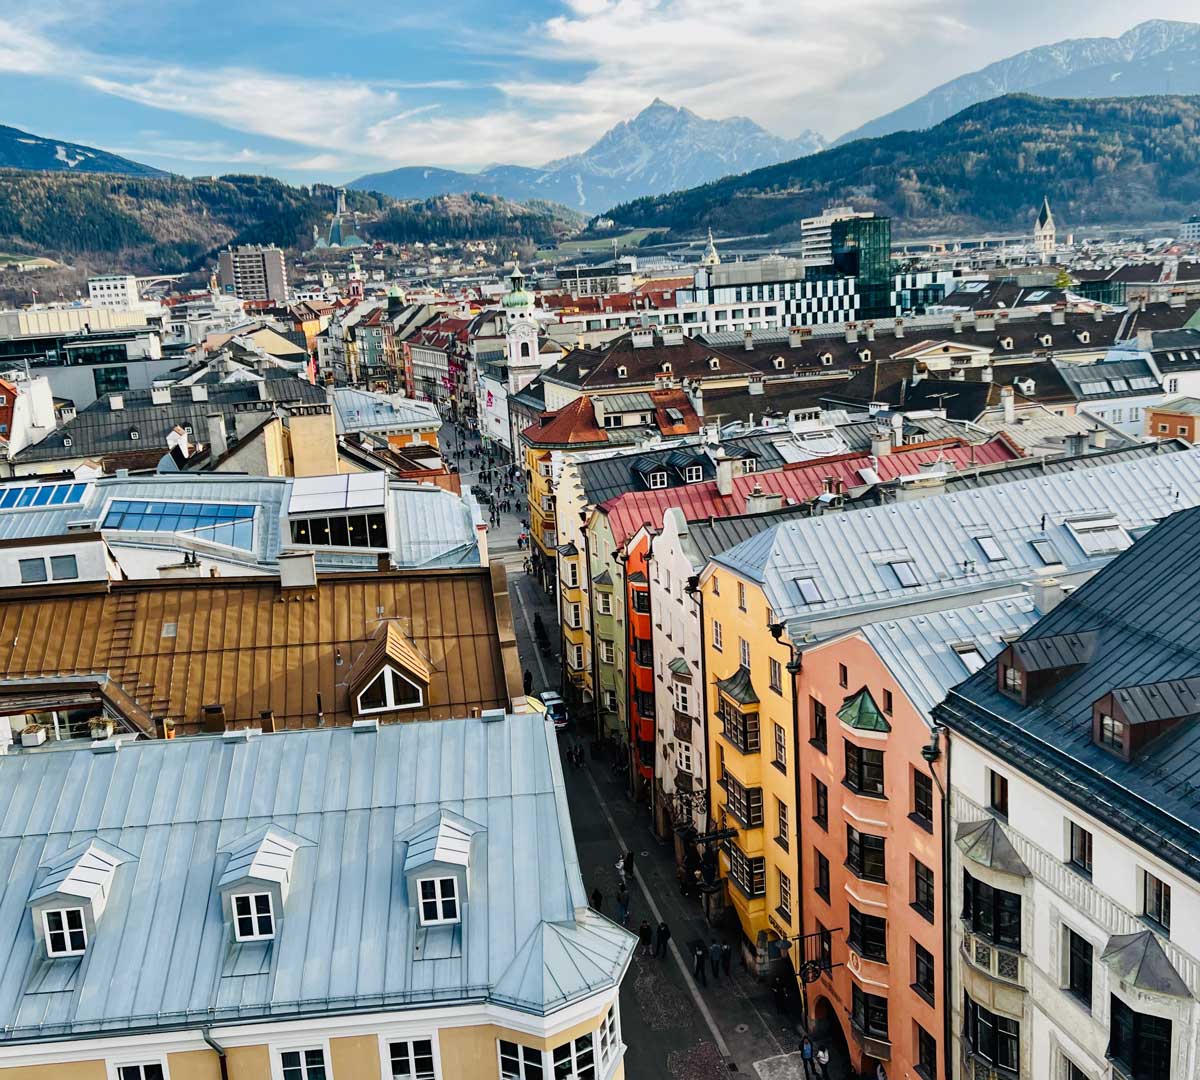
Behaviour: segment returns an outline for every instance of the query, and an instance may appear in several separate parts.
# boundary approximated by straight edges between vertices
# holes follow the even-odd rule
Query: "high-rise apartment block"
[[[87,280],[90,306],[117,309],[134,309],[141,302],[136,278],[132,275],[121,275],[115,274],[90,278]]]
[[[288,286],[286,262],[283,251],[274,246],[264,247],[247,245],[225,250],[219,253],[218,280],[222,293],[235,296],[241,300],[272,300],[282,303],[288,300]]]

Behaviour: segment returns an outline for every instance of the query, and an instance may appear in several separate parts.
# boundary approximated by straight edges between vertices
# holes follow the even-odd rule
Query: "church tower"
[[[1048,198],[1044,196],[1043,203],[1038,216],[1034,236],[1034,244],[1035,250],[1039,255],[1046,256],[1052,255],[1056,249],[1056,228],[1053,216],[1048,203]]]
[[[701,266],[712,268],[720,264],[720,257],[715,246],[711,228],[708,231],[707,244],[703,255],[700,262]]]
[[[518,392],[531,382],[541,370],[539,355],[538,327],[533,294],[525,288],[525,278],[519,266],[515,265],[509,280],[510,290],[503,298],[502,303],[506,318],[506,347],[509,393]]]

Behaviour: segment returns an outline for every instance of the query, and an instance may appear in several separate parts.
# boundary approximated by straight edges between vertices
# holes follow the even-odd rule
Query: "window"
[[[1071,821],[1069,828],[1069,861],[1072,866],[1088,875],[1092,873],[1093,840],[1092,833]]]
[[[1019,696],[1023,693],[1023,673],[1015,667],[1005,665],[1001,667],[1002,679],[1002,689],[1010,695]]]
[[[1005,558],[1003,552],[994,537],[990,535],[976,537],[975,541],[983,555],[984,559],[990,562],[1000,561]]]
[[[913,896],[912,907],[932,924],[934,920],[935,908],[935,877],[932,869],[914,858],[913,863]]]
[[[712,625],[712,647],[717,651],[722,651],[722,627],[719,621],[714,619]]]
[[[87,937],[82,909],[77,908],[43,911],[43,924],[47,955],[51,957],[79,955],[86,951]]]
[[[233,896],[233,906],[235,937],[239,942],[274,938],[274,925],[271,894],[267,893],[241,894]]]
[[[678,770],[689,775],[693,773],[693,755],[691,743],[680,742],[678,745],[677,764]]]
[[[786,731],[780,723],[774,723],[774,751],[773,764],[782,772],[786,774],[787,765],[786,750]]]
[[[935,987],[935,971],[933,955],[918,942],[913,941],[914,972],[912,988],[931,1005],[934,1003]]]
[[[118,1067],[117,1072],[118,1080],[164,1080],[165,1073],[161,1063],[138,1064],[122,1065]]]
[[[772,657],[769,660],[769,685],[771,690],[782,695],[782,665],[776,658]]]
[[[64,555],[62,556],[51,556],[50,561],[51,579],[56,580],[78,579],[78,571],[76,555]]]
[[[818,584],[814,578],[798,578],[795,583],[802,599],[805,604],[820,604],[823,600],[823,595]]]
[[[386,549],[388,545],[386,520],[382,513],[341,515],[291,520],[291,534],[293,543],[316,546]],[[252,537],[252,519],[247,519],[249,524],[230,530],[223,527],[209,535],[202,529],[194,530],[206,538],[249,548]],[[127,519],[122,528],[131,528]],[[549,508],[543,499],[543,510]]]
[[[582,670],[584,663],[584,650],[582,645],[571,645],[571,650],[569,662],[570,666],[575,670]]]
[[[882,694],[882,706],[883,712],[887,715],[892,715],[894,704],[893,692],[889,689],[883,689]]]
[[[718,705],[718,718],[722,721],[724,737],[737,749],[743,753],[757,753],[760,749],[759,717],[757,713],[743,713],[733,704],[722,697]]]
[[[729,848],[730,878],[748,898],[762,897],[765,892],[765,861],[763,857],[747,857],[736,845],[731,844]]]
[[[937,1080],[937,1044],[935,1038],[921,1026],[917,1024],[917,1048],[918,1052],[916,1070],[925,1080]]]
[[[777,810],[777,829],[776,842],[785,850],[789,850],[789,826],[788,807],[785,802],[777,798],[776,802]]]
[[[763,801],[761,788],[747,788],[731,775],[726,772],[727,809],[742,825],[748,828],[762,827],[763,822]]]
[[[609,711],[615,711],[617,708],[617,696],[615,690],[609,689],[603,690],[603,704],[605,709]]]
[[[972,674],[984,667],[986,662],[978,647],[972,643],[961,643],[953,646],[953,650],[962,662],[967,671]]]
[[[860,833],[851,826],[847,826],[847,867],[860,878],[886,883],[885,858],[885,841],[883,837]]]
[[[702,465],[690,465],[685,467],[685,482],[689,484],[697,483],[701,481],[703,477]]]
[[[568,587],[577,587],[578,583],[578,565],[573,561],[567,561],[567,583]]]
[[[964,1038],[971,1052],[987,1062],[1016,1073],[1019,1067],[1019,1023],[991,1012],[972,1001],[969,996],[964,995],[965,1000],[964,1017]]]
[[[392,1080],[436,1080],[436,1073],[432,1041],[428,1039],[409,1040],[388,1042],[388,1053]]]
[[[852,987],[852,1023],[861,1031],[870,1037],[885,1040],[889,1039],[888,1024],[887,999],[865,992],[855,983]]]
[[[851,904],[849,910],[849,929],[848,944],[863,958],[886,963],[887,951],[887,924],[885,919],[860,912]]]
[[[989,769],[989,800],[992,810],[1001,816],[1007,818],[1009,806],[1008,797],[1008,780],[1003,776]]]
[[[778,879],[779,901],[777,912],[786,922],[791,922],[791,887],[790,878],[781,871],[778,871]]]
[[[420,921],[422,925],[436,925],[446,923],[456,923],[460,921],[457,894],[457,879],[453,877],[420,879],[418,885],[420,900]]]
[[[599,613],[603,615],[610,615],[612,612],[612,599],[611,594],[603,591],[597,591],[597,600]]]
[[[1042,563],[1049,566],[1062,564],[1062,559],[1054,543],[1049,539],[1034,539],[1030,543]]]
[[[326,1070],[323,1049],[316,1048],[285,1051],[280,1055],[283,1080],[326,1080]]]
[[[744,612],[747,610],[746,605],[746,589],[744,583],[740,581],[737,584],[737,597],[739,610]]]
[[[1090,1010],[1092,999],[1092,978],[1093,948],[1089,941],[1069,927],[1064,926],[1064,944],[1066,952],[1066,989]]]
[[[720,596],[719,577],[715,572],[712,576],[713,595]]]
[[[1171,918],[1171,887],[1147,871],[1143,871],[1143,911],[1144,917],[1154,923],[1165,932],[1169,933]]]
[[[643,614],[649,614],[651,609],[649,593],[648,589],[642,588],[632,590],[632,603],[634,611]]]
[[[1098,734],[1098,740],[1100,745],[1121,755],[1124,755],[1125,726],[1123,722],[1108,714],[1102,713],[1099,715]]]
[[[1108,1054],[1120,1067],[1124,1074],[1137,1080],[1170,1080],[1171,1033],[1172,1025],[1169,1019],[1137,1013],[1113,994],[1111,1000],[1111,1024]]]
[[[963,921],[971,931],[1001,946],[1017,951],[1021,950],[1021,896],[992,887],[974,878],[964,870],[963,898]]]
[[[649,488],[653,490],[666,488],[668,479],[667,475],[665,471],[654,471],[649,474]]]
[[[544,1080],[543,1056],[541,1051],[521,1044],[500,1040],[499,1044],[501,1080]]]
[[[884,751],[861,748],[846,740],[845,745],[845,784],[857,793],[874,796],[884,796]]]
[[[197,503],[115,499],[110,504],[100,528],[136,531],[189,533],[203,540],[247,550],[253,550],[255,506],[243,504]],[[345,530],[347,518],[319,519],[306,522],[292,522],[293,540],[299,525],[311,526],[306,543],[330,545],[330,530],[335,520]],[[383,523],[383,515],[377,515]]]
[[[844,688],[848,688],[848,670],[845,664],[839,663],[838,668],[838,677],[839,687]]]
[[[1063,522],[1085,555],[1090,556],[1116,553],[1126,549],[1134,542],[1125,529],[1116,518],[1108,517],[1068,521]]]
[[[911,817],[914,821],[928,831],[932,832],[933,824],[933,784],[930,776],[918,770],[913,771],[913,806]]]
[[[676,710],[684,713],[690,713],[690,689],[688,685],[683,683],[675,683],[675,706]]]
[[[900,586],[907,588],[919,585],[919,580],[913,562],[908,560],[894,561],[888,564],[892,570]]]
[[[810,742],[824,752],[827,745],[827,714],[825,705],[814,698],[810,698],[811,714],[811,727]]]
[[[614,663],[615,655],[614,645],[612,641],[601,639],[599,643],[599,650],[601,662],[609,664]]]
[[[828,790],[824,782],[813,776],[813,797],[814,807],[813,820],[823,829],[828,830]]]
[[[1062,1058],[1064,1080],[1090,1080],[1089,1076],[1078,1066],[1069,1059],[1064,1056]]]
[[[600,1055],[602,1066],[607,1067],[615,1058],[620,1050],[621,1042],[617,1005],[614,1001],[601,1023],[599,1033]]]
[[[739,637],[739,659],[742,667],[749,669],[750,665],[750,650],[749,643],[743,638]]]
[[[33,558],[29,559],[19,559],[20,578],[22,583],[38,583],[47,581],[47,573],[45,560],[41,558]]]
[[[358,695],[358,713],[366,714],[419,707],[422,703],[423,697],[421,689],[390,667],[384,667],[376,677],[370,681]]]
[[[827,857],[818,850],[814,849],[815,856],[814,883],[814,891],[828,903],[830,897],[830,867]]]

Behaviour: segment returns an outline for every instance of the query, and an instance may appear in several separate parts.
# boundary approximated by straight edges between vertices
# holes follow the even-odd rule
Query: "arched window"
[[[529,358],[531,354],[530,347],[530,343],[527,341],[522,341],[520,344],[519,356],[524,359]]]
[[[419,707],[424,702],[421,688],[390,667],[384,667],[375,678],[370,681],[357,696],[357,710],[359,714],[367,714]]]

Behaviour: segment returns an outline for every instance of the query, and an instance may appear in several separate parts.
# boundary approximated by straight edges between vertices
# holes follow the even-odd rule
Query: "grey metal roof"
[[[767,530],[716,556],[714,561],[764,586],[768,604],[777,615],[789,621],[789,635],[794,641],[823,620],[938,598],[945,607],[944,599],[1024,581],[1048,568],[1031,542],[1048,538],[1059,551],[1064,573],[1084,572],[1104,565],[1112,555],[1087,555],[1068,526],[1069,521],[1113,515],[1129,531],[1142,529],[1179,509],[1200,504],[1200,451],[1189,450],[1068,473],[1031,477],[1001,485],[790,521]],[[807,604],[795,582],[808,577],[819,583],[821,601]],[[991,535],[1004,557],[992,562],[984,557],[976,539]],[[913,584],[905,586],[893,566],[905,563],[912,572]]]
[[[1026,639],[1013,643],[1013,652],[1026,672],[1040,672],[1075,666],[1089,662],[1093,655],[1097,644],[1097,635],[1095,631],[1086,631]]]
[[[959,823],[954,841],[966,857],[982,866],[1023,877],[1030,877],[1030,871],[1015,849],[998,820],[992,817],[979,820]]]
[[[760,699],[753,687],[749,670],[743,666],[739,666],[734,674],[724,679],[717,679],[716,686],[724,693],[740,704],[748,705],[759,703]]]
[[[1200,716],[1200,676],[1162,681],[1143,685],[1121,687],[1113,692],[1116,700],[1122,707],[1123,719],[1131,725]]]
[[[1111,936],[1101,956],[1101,960],[1123,984],[1131,985],[1142,991],[1184,998],[1191,997],[1189,988],[1166,954],[1153,930],[1148,929],[1132,934]]]
[[[283,1016],[292,1019],[354,1009],[380,1011],[420,1003],[496,1002],[539,1015],[616,984],[632,956],[634,935],[589,909],[573,841],[555,734],[538,713],[516,716],[304,731],[235,738],[214,736],[122,743],[114,753],[68,748],[0,756],[0,906],[7,931],[0,938],[0,1041],[17,1041]],[[27,904],[62,851],[100,835],[130,857],[115,869],[108,899],[82,961],[46,960],[36,941]],[[233,946],[217,890],[233,842],[267,824],[299,838],[277,937],[244,956]],[[438,814],[475,823],[462,925],[442,950],[418,924],[403,871],[411,826]]]
[[[1128,762],[1092,743],[1092,704],[1114,689],[1196,677],[1200,672],[1200,626],[1193,613],[1200,596],[1200,579],[1195,572],[1196,551],[1200,548],[1200,509],[1193,507],[1170,516],[1070,595],[1026,633],[1022,642],[1093,630],[1098,638],[1090,661],[1055,680],[1040,699],[1025,708],[998,691],[994,665],[988,665],[953,690],[934,715],[960,733],[1003,754],[1007,761],[1149,849],[1195,879],[1200,881],[1200,722],[1182,722],[1139,748]]]
[[[349,432],[391,431],[407,425],[426,425],[441,426],[441,419],[435,403],[405,398],[401,395],[387,395],[346,387],[332,389],[330,396],[333,405],[336,430],[339,435]]]
[[[980,468],[974,471],[961,470],[947,476],[944,489],[949,492],[998,485],[1036,475],[1051,475],[1082,471],[1106,465],[1152,458],[1164,453],[1175,453],[1191,449],[1190,444],[1180,439],[1163,439],[1140,443],[1132,443],[1101,450],[1091,450],[1080,457],[1039,455],[1015,460],[999,468]]]
[[[1085,364],[1056,361],[1055,365],[1063,380],[1078,400],[1101,400],[1161,394],[1161,383],[1151,365],[1142,357],[1137,356],[1129,359],[1103,360]]]

